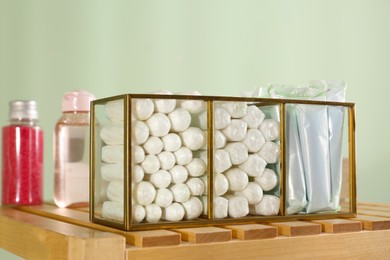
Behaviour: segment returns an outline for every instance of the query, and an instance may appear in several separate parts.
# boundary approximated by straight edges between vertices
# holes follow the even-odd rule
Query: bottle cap
[[[33,100],[14,100],[9,102],[10,111],[9,112],[9,117],[12,119],[31,119],[33,120],[38,119],[38,111],[37,106],[38,108],[37,102]]]
[[[91,101],[96,99],[96,97],[92,94],[86,91],[82,90],[76,90],[74,91],[65,93],[62,100],[62,111],[64,112],[79,111],[90,111],[90,103]]]

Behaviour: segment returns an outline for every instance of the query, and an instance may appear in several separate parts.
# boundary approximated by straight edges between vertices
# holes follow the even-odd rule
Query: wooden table
[[[189,229],[128,232],[121,231],[88,222],[88,212],[84,209],[60,209],[50,204],[45,204],[41,206],[21,207],[14,208],[6,207],[0,207],[0,247],[24,258],[31,259],[186,259],[265,259],[269,258],[298,259],[306,258],[325,259],[364,259],[368,257],[375,259],[390,259],[390,205],[367,203],[358,203],[358,217],[351,219],[338,219],[315,221],[301,221],[220,227],[209,227]]]

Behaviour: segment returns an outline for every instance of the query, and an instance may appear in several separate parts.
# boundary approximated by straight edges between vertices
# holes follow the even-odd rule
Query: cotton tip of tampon
[[[183,145],[193,151],[200,149],[203,145],[206,140],[204,133],[200,128],[192,127],[191,127],[179,134],[181,136],[182,142]]]
[[[248,158],[248,151],[247,147],[243,144],[238,142],[233,142],[235,143],[229,143],[225,148],[226,151],[228,151],[230,158],[231,163],[234,165],[238,165],[244,163]]]
[[[279,158],[280,154],[280,146],[277,144],[273,142],[266,142],[259,152],[258,154],[264,159],[267,163],[272,164],[277,162]]]
[[[163,208],[162,217],[162,219],[173,222],[176,222],[181,220],[184,218],[185,212],[183,207],[181,204],[174,202],[169,206],[165,208]]]
[[[184,166],[180,165],[176,165],[171,169],[168,171],[170,172],[172,179],[172,183],[176,184],[180,183],[184,183],[187,180],[188,176],[188,171]]]
[[[254,129],[259,128],[265,117],[265,115],[257,106],[253,105],[247,107],[247,114],[241,119],[243,120],[248,124],[248,128],[250,128]]]
[[[197,158],[193,158],[191,162],[184,166],[187,168],[189,175],[193,177],[197,177],[203,175],[206,170],[207,166],[205,162],[201,159]]]
[[[153,114],[154,110],[154,104],[152,100],[150,99],[134,99],[132,104],[133,106],[133,115],[139,120],[145,120],[147,119]]]
[[[165,170],[169,170],[173,168],[174,167],[176,162],[176,158],[172,152],[164,151],[160,153],[157,156],[160,162],[160,168]]]
[[[191,117],[192,118],[191,122],[191,126],[198,127],[203,130],[207,130],[207,119],[208,113],[207,115],[207,110],[203,110],[196,114],[192,114]]]
[[[276,187],[278,183],[278,178],[275,172],[271,169],[266,168],[261,176],[257,177],[255,177],[254,181],[258,183],[262,188],[265,191],[269,191]]]
[[[247,198],[249,204],[255,204],[260,202],[263,196],[263,191],[261,187],[258,183],[254,182],[249,182],[247,186],[241,191],[235,193],[235,195],[243,196],[246,198]]]
[[[193,154],[192,154],[191,150],[186,147],[181,147],[181,148],[174,152],[174,154],[176,158],[176,163],[179,165],[185,165],[191,162],[193,158]]]
[[[111,123],[105,124],[102,128],[100,132],[100,137],[103,141],[105,144],[112,145],[119,145],[124,144],[124,126],[123,122],[117,122],[115,123]]]
[[[204,175],[199,178],[202,180],[202,181],[204,185],[204,190],[202,195],[207,195],[208,193],[208,175],[206,172]]]
[[[214,148],[217,149],[221,149],[225,147],[227,142],[227,138],[226,137],[221,131],[217,130],[215,131],[214,132]]]
[[[138,164],[144,161],[145,157],[145,153],[142,147],[137,145],[133,145],[132,148],[133,162],[136,164]],[[123,163],[123,160],[120,162]]]
[[[226,218],[228,215],[229,204],[229,200],[223,197],[216,197],[214,200],[214,218],[219,219]]]
[[[163,141],[158,137],[152,136],[151,135],[143,145],[143,148],[146,154],[154,154],[154,155],[158,154],[162,151],[163,147]]]
[[[216,150],[214,154],[214,168],[217,173],[221,173],[229,169],[232,165],[230,158],[229,152],[225,151],[226,150],[218,149],[220,150]]]
[[[250,210],[251,214],[257,215],[272,216],[277,215],[279,211],[280,205],[280,198],[276,196],[272,195],[264,194],[262,200],[258,203],[254,205],[251,205]]]
[[[256,154],[249,154],[248,158],[243,164],[239,165],[239,169],[240,168],[246,172],[249,176],[253,177],[257,177],[262,175],[264,171],[267,164],[267,163],[263,158]]]
[[[229,190],[232,191],[240,191],[244,189],[247,185],[249,181],[248,174],[247,176],[246,172],[238,168],[232,168],[225,173],[226,178],[228,179],[229,185]]]
[[[108,219],[116,221],[123,221],[124,217],[124,206],[122,202],[106,201],[104,201],[102,207],[102,216],[104,219]]]
[[[165,136],[164,135],[161,139],[163,143],[163,150],[171,152],[174,152],[178,150],[182,145],[181,139],[179,135],[175,133],[170,133]]]
[[[196,219],[197,218],[202,214],[203,208],[202,202],[201,202],[199,198],[195,197],[191,197],[189,200],[183,203],[182,202],[183,209],[184,207],[185,214],[184,218],[188,220]]]
[[[228,141],[235,141],[233,142],[239,141],[243,141],[245,138],[247,134],[247,123],[242,120],[238,119],[233,119],[227,127],[222,130],[221,130],[224,134],[226,137]]]
[[[144,207],[140,205],[136,204],[132,206],[132,221],[135,223],[139,223],[143,221],[146,215],[146,212]]]
[[[221,106],[225,108],[228,111],[232,118],[240,118],[244,117],[247,113],[247,103],[245,102],[226,102],[221,104]]]
[[[123,145],[107,145],[102,147],[102,151],[101,158],[102,156],[102,161],[108,163],[123,163],[124,157],[124,150]]]
[[[134,189],[133,194],[136,202],[141,205],[146,206],[150,204],[154,201],[156,193],[156,189],[155,188],[151,183],[143,181],[134,186]]]
[[[142,167],[144,171],[144,173],[148,174],[152,174],[156,172],[160,169],[160,162],[157,156],[155,155],[147,155],[141,164]]]
[[[124,199],[124,181],[122,180],[112,180],[114,181],[110,181],[107,188],[107,196],[110,201],[114,201],[121,202],[123,203]]]
[[[229,188],[229,184],[228,180],[225,175],[218,173],[214,175],[214,194],[215,196],[219,196],[223,195],[227,192]]]
[[[161,207],[156,204],[150,204],[145,207],[146,215],[146,221],[149,223],[156,223],[161,219],[162,213]]]
[[[171,112],[175,109],[176,105],[176,100],[174,99],[154,99],[155,111],[157,112],[166,114]],[[173,94],[169,91],[165,90],[161,90],[153,93],[154,94],[160,94],[167,95],[171,95]]]
[[[171,128],[171,123],[167,115],[160,113],[154,113],[150,118],[145,121],[150,131],[150,135],[160,137],[162,137],[168,134]]]
[[[187,99],[189,100],[184,100],[180,102],[180,106],[188,111],[193,114],[198,113],[204,109],[205,109],[205,102],[202,100],[195,100]],[[183,95],[190,95],[199,96],[202,94],[197,91],[190,91],[188,92],[184,92],[178,93],[176,94]]]
[[[201,196],[200,201],[201,199],[203,209],[202,213],[203,215],[207,215],[208,213],[208,197],[206,196]]]
[[[229,207],[228,212],[230,217],[235,218],[245,217],[245,216],[249,214],[249,206],[248,201],[245,197],[241,196],[228,196],[227,198],[229,201]]]
[[[160,170],[155,173],[151,174],[149,177],[149,181],[157,188],[164,189],[162,188],[167,188],[171,183],[172,178],[170,173],[168,171],[164,170]]]
[[[107,102],[105,106],[105,112],[108,119],[113,122],[117,122],[124,121],[124,110],[123,101],[122,99],[120,100],[116,100]]]
[[[260,130],[256,129],[248,129],[245,139],[244,138],[243,143],[247,146],[248,150],[248,152],[254,153],[260,151],[260,150],[266,142],[264,137]]]
[[[271,141],[275,140],[279,138],[279,123],[276,121],[272,119],[266,119],[261,123],[260,128],[260,129],[264,136],[266,141]]]
[[[101,167],[101,171],[102,179],[107,181],[118,180],[123,180],[124,178],[124,171],[123,164],[119,163],[115,163],[117,164],[103,164]]]
[[[214,112],[214,129],[218,130],[223,129],[229,125],[231,121],[231,117],[229,113],[225,108],[221,107],[215,107]]]
[[[140,145],[144,143],[145,143],[149,136],[150,131],[148,126],[142,121],[134,121],[132,124],[133,139],[132,140],[134,144]]]
[[[201,196],[203,193],[205,189],[205,186],[203,182],[200,178],[189,178],[186,183],[189,189],[192,196]]]
[[[171,124],[171,131],[174,132],[182,132],[186,130],[187,130],[191,123],[191,116],[189,112],[185,109],[181,108],[178,108],[168,114]]]
[[[184,202],[188,200],[191,194],[189,189],[187,185],[183,183],[178,183],[180,184],[175,184],[169,187],[171,188],[168,188],[172,191],[175,203],[176,202]]]
[[[144,172],[141,166],[137,165],[134,165],[132,169],[132,182],[134,183],[138,183],[142,181],[144,177]],[[122,167],[123,169],[123,166]]]
[[[173,196],[172,192],[168,189],[157,189],[156,194],[156,196],[154,202],[158,205],[163,208],[165,208],[171,205],[173,201]]]

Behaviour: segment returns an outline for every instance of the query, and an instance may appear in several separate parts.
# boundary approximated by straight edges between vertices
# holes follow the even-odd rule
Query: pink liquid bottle
[[[90,102],[96,98],[93,95],[85,91],[72,91],[64,94],[62,102],[62,115],[56,124],[54,132],[54,201],[57,206],[62,208],[67,207],[84,207],[88,206],[89,198],[89,128]]]
[[[10,124],[3,127],[2,132],[2,204],[7,205],[36,205],[42,203],[43,175],[43,145],[44,143],[43,132],[38,125],[38,114],[36,101],[30,100],[16,100],[9,103],[10,109],[9,116],[10,120]]]

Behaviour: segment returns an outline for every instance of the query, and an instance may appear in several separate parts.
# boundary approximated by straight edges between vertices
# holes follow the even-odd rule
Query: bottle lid
[[[36,101],[32,100],[14,100],[9,102],[10,111],[9,112],[9,117],[12,119],[29,119],[34,120],[38,119],[38,106]]]
[[[65,93],[62,100],[62,111],[64,112],[79,111],[90,111],[90,103],[91,101],[96,99],[96,97],[92,94],[86,91],[82,90],[76,90],[74,91]]]

